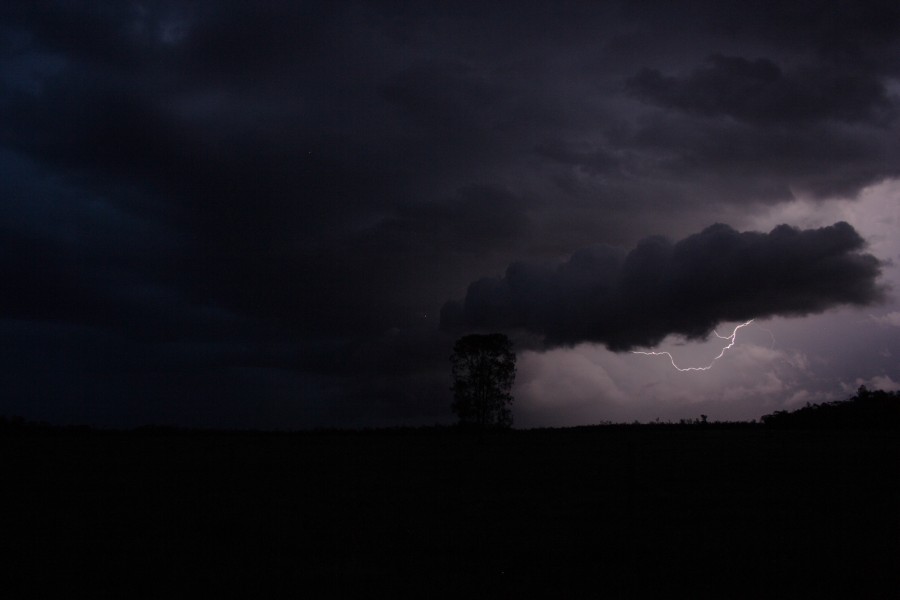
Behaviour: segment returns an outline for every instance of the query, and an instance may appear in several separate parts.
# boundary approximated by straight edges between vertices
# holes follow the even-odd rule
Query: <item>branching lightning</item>
[[[725,352],[734,346],[736,339],[737,332],[742,328],[751,324],[753,319],[736,326],[730,336],[723,336],[714,331],[715,336],[724,340],[729,340],[729,342],[711,362],[707,366],[701,367],[679,367],[676,363],[672,354],[667,351],[633,351],[631,353],[652,356],[664,355],[669,357],[671,363],[675,369],[681,372],[694,371],[706,371],[712,368],[716,361],[724,356]]]

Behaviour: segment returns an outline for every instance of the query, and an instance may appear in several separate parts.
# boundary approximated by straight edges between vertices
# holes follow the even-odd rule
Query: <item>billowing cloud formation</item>
[[[586,341],[600,343],[615,351],[641,346],[654,346],[671,333],[691,339],[705,338],[718,323],[764,317],[815,314],[840,305],[866,305],[883,299],[884,289],[877,281],[881,263],[874,256],[861,252],[866,242],[848,223],[840,222],[826,228],[801,230],[782,224],[768,233],[740,232],[720,223],[675,243],[661,237],[644,238],[629,254],[605,246],[582,250],[557,267],[512,263],[502,278],[482,278],[469,286],[464,303],[449,302],[442,308],[442,324],[445,328],[520,329],[543,336],[548,346],[570,345]]]
[[[875,256],[896,258],[898,252],[883,248],[856,196],[885,184],[877,219],[890,226],[900,171],[900,3],[881,0],[797,2],[699,0],[690,11],[669,2],[571,0],[562,7],[525,3],[514,10],[485,1],[404,3],[388,0],[238,2],[230,0],[63,1],[5,0],[0,5],[0,276],[0,412],[40,420],[120,425],[154,422],[244,427],[277,427],[450,422],[447,356],[454,340],[434,324],[441,305],[483,274],[497,274],[516,259],[539,265],[598,242],[630,249],[651,231],[679,240],[718,220],[741,230],[767,230],[779,222],[814,228],[847,219],[872,243]],[[617,290],[625,255],[596,249],[573,258],[565,277],[543,268],[519,266],[521,280],[561,280],[573,293],[532,297],[533,323],[550,320],[554,302],[567,306],[566,321],[535,328],[564,340],[582,335],[588,282],[609,277]],[[894,363],[868,367],[884,348],[900,353],[890,340],[869,359],[855,351],[845,382],[884,373],[899,379]],[[802,220],[832,202],[856,209],[813,221]],[[893,328],[869,322],[886,336]]]

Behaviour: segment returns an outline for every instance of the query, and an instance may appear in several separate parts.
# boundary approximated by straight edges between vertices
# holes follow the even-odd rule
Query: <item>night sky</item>
[[[51,423],[130,427],[147,424],[239,428],[361,427],[452,423],[449,359],[454,339],[467,332],[506,331],[519,349],[513,418],[519,428],[694,417],[736,421],[850,395],[859,387],[900,390],[900,202],[900,2],[692,2],[552,2],[539,7],[497,2],[126,2],[6,1],[0,10],[0,413]],[[633,354],[646,350],[669,351],[680,367],[714,365],[707,371],[678,372],[667,357]],[[750,320],[721,359],[712,362],[736,326]]]

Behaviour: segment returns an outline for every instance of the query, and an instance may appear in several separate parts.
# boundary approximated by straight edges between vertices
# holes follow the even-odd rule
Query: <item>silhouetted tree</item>
[[[511,427],[512,415],[510,408],[512,401],[511,389],[516,375],[516,356],[512,349],[512,341],[504,334],[489,334],[485,335],[471,334],[463,337],[456,341],[451,359],[454,399],[452,408],[459,418],[461,424],[482,427]]]

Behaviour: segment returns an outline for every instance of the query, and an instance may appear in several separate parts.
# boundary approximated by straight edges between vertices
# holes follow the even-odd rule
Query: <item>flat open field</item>
[[[278,434],[62,432],[54,431],[0,436],[2,495],[0,538],[7,559],[1,568],[4,589],[70,595],[80,588],[133,597],[173,597],[191,590],[248,595],[308,597],[377,597],[394,590],[426,596],[595,598],[646,595],[704,597],[891,596],[900,579],[900,443],[892,432],[769,431],[761,427],[732,428],[643,426],[501,433],[480,437],[447,430],[387,432]]]

